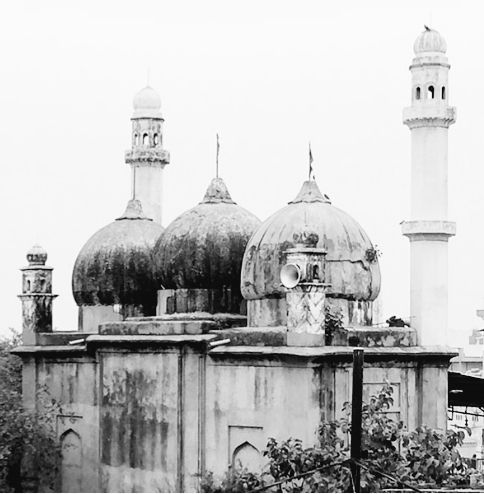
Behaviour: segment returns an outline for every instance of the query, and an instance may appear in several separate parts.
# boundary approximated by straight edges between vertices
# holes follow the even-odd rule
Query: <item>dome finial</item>
[[[308,180],[315,180],[315,176],[314,171],[312,166],[313,160],[313,158],[311,146],[311,142],[309,140],[309,169]]]
[[[303,202],[310,203],[314,202],[318,202],[331,203],[328,196],[326,194],[322,194],[318,186],[316,180],[308,180],[304,182],[298,194],[294,200],[288,203],[293,204]]]
[[[225,183],[222,179],[217,177],[212,180],[208,187],[204,197],[201,203],[219,203],[236,204],[232,199]]]
[[[217,132],[216,137],[216,177],[218,180],[219,176],[219,158],[220,146],[219,139],[219,135]]]
[[[133,198],[128,201],[125,211],[122,216],[116,219],[116,221],[128,219],[130,220],[141,219],[145,219],[151,221],[153,220],[147,217],[144,213],[142,207],[141,201]]]

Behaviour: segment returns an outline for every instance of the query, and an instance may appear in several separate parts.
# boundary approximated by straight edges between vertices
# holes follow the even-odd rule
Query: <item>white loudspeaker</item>
[[[282,284],[287,288],[294,288],[299,282],[301,278],[302,273],[300,267],[296,264],[292,264],[290,263],[283,266],[281,270],[280,277]]]

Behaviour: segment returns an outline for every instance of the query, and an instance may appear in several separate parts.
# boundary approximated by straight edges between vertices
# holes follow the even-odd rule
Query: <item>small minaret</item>
[[[24,344],[36,344],[35,334],[39,333],[52,332],[52,304],[53,300],[57,295],[52,294],[52,274],[53,268],[46,266],[47,254],[39,245],[35,245],[29,251],[26,256],[29,263],[27,267],[21,268],[22,274],[22,294],[18,296],[22,302],[22,316],[23,320],[22,337]]]
[[[411,220],[402,223],[402,233],[410,239],[411,264],[410,283],[411,289],[410,306],[411,326],[416,328],[420,345],[445,345],[447,341],[448,317],[448,239],[456,233],[455,223],[448,221],[448,127],[455,122],[455,108],[450,106],[448,100],[449,96],[448,75],[450,66],[446,54],[446,44],[444,38],[436,31],[425,26],[425,30],[416,40],[414,46],[415,57],[410,67],[412,78],[411,106],[403,111],[403,122],[411,130]]]
[[[158,93],[148,85],[135,95],[133,102],[134,112],[132,118],[132,148],[125,153],[125,161],[132,167],[132,198],[141,201],[143,210],[147,217],[160,224],[162,220],[162,182],[163,170],[170,160],[169,152],[163,149],[163,131],[162,127],[164,120],[160,112],[161,102]]]
[[[326,289],[329,285],[324,282],[325,276],[325,262],[326,250],[316,247],[320,237],[314,232],[306,230],[294,236],[295,247],[285,251],[286,257],[286,262],[281,271],[281,281],[287,290],[286,294],[287,316],[288,344],[297,345],[325,345],[325,307]]]

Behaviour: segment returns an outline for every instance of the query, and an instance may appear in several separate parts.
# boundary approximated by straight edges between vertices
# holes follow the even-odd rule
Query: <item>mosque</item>
[[[447,143],[449,126],[455,122],[455,108],[449,106],[448,65],[445,40],[438,32],[426,27],[416,40],[411,65],[411,103],[402,116],[411,133],[411,218],[402,224],[402,233],[410,239],[411,267],[411,327],[377,327],[372,324],[381,282],[377,251],[358,221],[337,207],[312,179],[305,181],[283,207],[263,222],[235,202],[221,177],[214,178],[200,194],[201,201],[164,228],[161,223],[163,169],[170,164],[170,154],[165,148],[160,97],[150,86],[143,89],[134,97],[131,149],[125,155],[132,172],[132,194],[122,215],[93,235],[80,250],[72,273],[72,290],[79,312],[78,332],[52,331],[52,268],[46,265],[47,253],[37,245],[27,253],[28,265],[22,269],[23,346],[14,351],[23,358],[23,389],[26,406],[34,407],[36,392],[43,385],[63,407],[56,421],[63,454],[59,483],[64,492],[96,492],[197,491],[206,472],[222,475],[229,467],[259,468],[267,438],[297,437],[310,444],[321,419],[338,419],[344,402],[351,400],[352,350],[356,346],[365,348],[364,391],[366,397],[388,380],[395,389],[395,402],[390,412],[413,428],[422,423],[445,430],[447,418],[449,361],[456,353],[447,346],[447,251],[449,238],[455,234],[455,224],[447,219]],[[339,320],[331,327],[328,315]]]

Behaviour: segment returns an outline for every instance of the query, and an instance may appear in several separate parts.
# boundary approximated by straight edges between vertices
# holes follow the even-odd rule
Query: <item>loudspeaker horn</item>
[[[300,267],[296,264],[289,263],[283,266],[281,270],[280,277],[282,284],[287,288],[294,288],[299,282],[301,278],[301,271]]]

